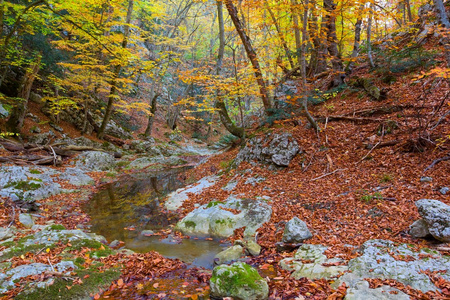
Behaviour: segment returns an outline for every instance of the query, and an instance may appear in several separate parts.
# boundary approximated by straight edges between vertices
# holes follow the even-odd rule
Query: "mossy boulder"
[[[237,300],[251,300],[268,299],[268,295],[269,291],[267,282],[261,277],[256,269],[242,262],[237,262],[229,266],[223,265],[214,268],[212,276],[210,281],[211,295],[213,297],[221,298],[226,297],[232,297]]]

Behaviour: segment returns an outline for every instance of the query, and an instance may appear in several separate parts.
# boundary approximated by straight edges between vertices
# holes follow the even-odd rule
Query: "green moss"
[[[14,298],[20,300],[31,300],[54,299],[82,299],[89,298],[90,294],[98,293],[99,289],[108,287],[112,281],[117,280],[120,276],[120,271],[114,269],[112,270],[108,270],[104,272],[100,272],[91,270],[77,270],[75,277],[80,279],[84,283],[73,285],[67,281],[61,278],[55,278],[55,282],[51,285],[45,288],[39,288],[30,293],[20,294]],[[71,286],[70,291],[66,286]]]
[[[250,289],[259,290],[261,289],[260,281],[263,280],[256,269],[252,267],[245,263],[238,262],[228,266],[219,266],[214,268],[212,276],[210,281],[214,283],[219,283],[216,281],[219,281],[222,290],[229,291],[230,295],[234,295],[240,287],[246,286]]]
[[[27,191],[32,190],[36,190],[40,188],[42,184],[38,183],[25,181],[18,181],[16,182],[11,182],[6,185],[5,184],[5,188],[12,187],[19,190]],[[37,181],[39,180],[34,180]]]
[[[185,221],[184,223],[187,228],[191,227],[194,228],[196,227],[196,223],[192,221]]]
[[[132,162],[128,161],[120,161],[116,164],[118,168],[119,167],[123,167],[127,166]]]
[[[106,249],[95,250],[97,251],[91,251],[90,254],[92,257],[96,257],[98,258],[102,257],[106,257],[114,253],[114,251],[113,250],[109,248],[104,248]]]
[[[42,174],[42,172],[36,169],[31,169],[28,171],[32,174]]]
[[[33,245],[25,246],[20,245],[16,247],[12,247],[9,251],[0,256],[0,262],[11,258],[15,256],[19,256],[23,254],[25,254],[29,252],[33,252],[35,253],[44,249],[50,248],[51,249],[55,248],[57,246],[54,244],[50,245],[34,244]]]
[[[76,250],[80,250],[81,248],[100,249],[102,246],[105,247],[103,244],[95,240],[87,239],[82,239],[80,240],[76,240],[71,243],[72,245],[71,247],[67,248],[65,248],[69,251]]]
[[[49,230],[58,231],[66,230],[66,229],[63,225],[59,224],[55,224],[48,227]]]
[[[208,208],[216,206],[220,204],[222,204],[222,202],[218,201],[212,201],[208,203],[206,207]]]
[[[74,261],[74,263],[77,267],[81,268],[81,266],[85,263],[85,259],[81,257],[76,257]]]

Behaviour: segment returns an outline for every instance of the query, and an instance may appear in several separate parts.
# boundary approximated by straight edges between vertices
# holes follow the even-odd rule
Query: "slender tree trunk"
[[[299,65],[301,62],[301,39],[299,23],[299,19],[298,4],[297,0],[291,0],[291,9],[292,17],[294,25],[294,35],[295,39],[296,51],[298,63]]]
[[[321,130],[320,129],[317,123],[309,112],[307,107],[308,97],[308,90],[306,76],[307,76],[306,71],[306,52],[307,34],[308,12],[308,8],[309,0],[305,0],[304,5],[303,21],[302,32],[302,36],[301,59],[301,71],[302,81],[303,99],[302,103],[307,118],[312,127],[317,131]]]
[[[228,113],[223,97],[218,89],[216,91],[216,98],[215,107],[218,111],[221,122],[230,133],[240,138],[244,138],[244,129],[237,126],[233,123]],[[217,59],[216,70],[216,75],[220,75],[220,71],[223,63],[224,52],[225,46],[225,34],[223,14],[223,6],[222,1],[217,1],[218,22],[219,28],[219,46]]]
[[[277,20],[274,14],[267,1],[268,0],[264,0],[264,4],[271,17],[273,25],[275,26],[278,36],[285,52],[286,57],[287,57],[290,64],[292,70],[295,66],[289,49],[282,31],[281,30]]]
[[[373,5],[371,2],[369,13],[367,31],[367,42],[368,56],[369,62],[372,68],[375,68],[375,66],[372,55],[371,44],[371,40],[372,22],[372,17],[373,13],[372,8],[373,10]]]
[[[446,27],[446,28],[450,28],[450,23],[447,15],[445,9],[445,7],[442,0],[433,0],[435,7],[437,10],[439,15],[440,21],[440,23]]]
[[[153,97],[151,102],[151,106],[150,111],[151,113],[148,118],[148,122],[144,135],[148,137],[149,136],[151,136],[152,128],[154,122],[156,110],[157,110],[157,98],[158,98],[160,94],[156,93]]]
[[[117,82],[120,75],[121,67],[120,63],[114,67],[113,77],[111,81],[111,86],[109,95],[108,99],[108,103],[105,112],[104,118],[98,133],[98,138],[102,139],[107,125],[110,119],[112,114],[113,104],[116,97],[117,87]],[[122,43],[122,48],[125,49],[127,48],[129,34],[130,32],[131,17],[133,12],[134,0],[128,0],[128,6],[125,26],[124,27],[124,35]]]
[[[364,9],[365,3],[361,4],[358,10],[357,15],[358,15],[357,20],[355,24],[355,33],[353,49],[351,56],[351,59],[346,69],[346,73],[351,73],[355,63],[354,59],[359,55],[359,51],[361,38],[362,22],[362,13]]]
[[[20,103],[17,103],[13,110],[9,119],[8,118],[7,126],[8,130],[12,132],[18,133],[21,131],[26,113],[28,104],[28,100],[30,96],[32,86],[35,79],[40,68],[41,64],[41,60],[42,56],[39,54],[36,59],[30,67],[25,74],[23,78],[19,89],[18,96]]]
[[[331,57],[331,61],[333,69],[336,73],[333,82],[333,87],[338,86],[343,83],[343,78],[342,74],[343,66],[340,54],[338,50],[337,42],[336,27],[335,20],[336,22],[336,15],[335,8],[336,10],[336,5],[333,0],[324,0],[324,7],[326,11],[325,19],[326,21],[327,39],[327,43],[328,51]]]
[[[246,52],[247,56],[250,61],[252,65],[254,70],[254,74],[259,87],[261,97],[266,114],[269,115],[270,114],[271,104],[268,91],[262,74],[260,65],[255,51],[252,46],[250,39],[246,33],[242,24],[238,16],[237,10],[231,0],[224,0],[228,11],[234,25],[239,35]]]
[[[0,39],[3,34],[4,17],[4,11],[5,13],[4,6],[4,0],[0,0]]]
[[[310,35],[312,37],[313,47],[309,63],[309,70],[308,74],[310,77],[323,72],[327,69],[326,56],[327,49],[326,46],[326,40],[323,39],[321,31],[325,30],[326,24],[322,19],[322,25],[319,31],[317,12],[317,4],[315,0],[311,2],[311,22],[309,23]]]
[[[408,21],[411,22],[413,21],[412,13],[411,8],[410,0],[405,0],[406,7],[407,9],[408,17]]]

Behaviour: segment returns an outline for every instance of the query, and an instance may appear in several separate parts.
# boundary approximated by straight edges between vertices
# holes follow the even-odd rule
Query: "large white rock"
[[[272,213],[271,207],[263,201],[247,199],[240,199],[230,196],[226,202],[212,202],[201,206],[190,213],[176,225],[176,229],[186,235],[195,236],[208,236],[221,238],[233,235],[234,230],[240,228],[245,227],[244,236],[254,236],[258,228],[262,226],[265,222],[269,221]],[[235,210],[240,212],[236,214],[229,210]]]
[[[450,242],[450,206],[436,200],[426,199],[422,199],[415,202],[416,207],[417,206],[419,213],[425,222],[428,226],[428,230],[433,237],[443,242]]]

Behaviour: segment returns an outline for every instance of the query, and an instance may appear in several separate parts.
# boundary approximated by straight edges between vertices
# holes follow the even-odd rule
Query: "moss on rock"
[[[229,266],[223,265],[214,268],[210,282],[211,292],[211,296],[216,297],[232,297],[237,300],[268,299],[268,287],[267,283],[259,274],[256,269],[245,263],[237,262]]]

